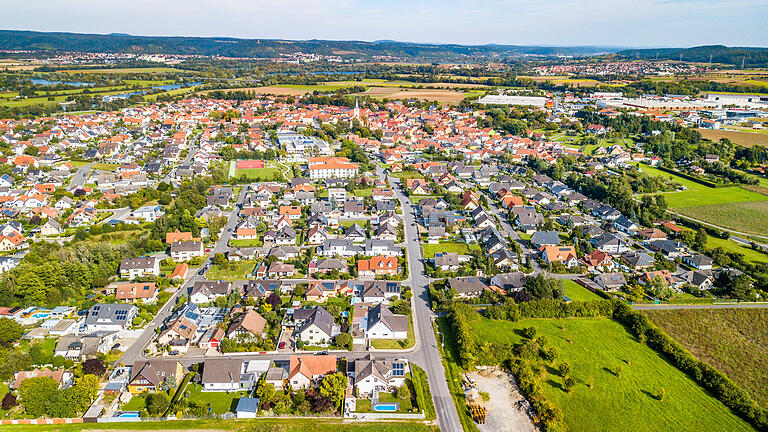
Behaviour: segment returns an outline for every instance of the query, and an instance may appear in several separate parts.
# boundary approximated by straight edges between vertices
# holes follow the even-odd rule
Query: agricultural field
[[[768,378],[768,370],[765,366],[765,361],[768,357],[768,309],[714,309],[710,310],[649,310],[643,311],[652,321],[698,358],[709,363],[727,375],[746,391],[764,408],[768,408],[768,387],[764,386]]]
[[[708,236],[707,243],[707,247],[710,248],[722,247],[726,252],[735,252],[743,254],[746,260],[753,263],[768,263],[768,254],[757,251],[747,246],[739,244],[732,240],[723,239],[711,236]]]
[[[689,180],[679,177],[645,165],[640,165],[642,171],[653,176],[660,176],[671,179],[687,188],[687,190],[663,193],[671,210],[696,219],[741,232],[768,235],[768,226],[764,223],[768,216],[768,196],[758,192],[763,191],[762,187],[737,187],[711,188]]]
[[[717,225],[733,229],[740,232],[768,236],[768,201],[763,201],[743,202],[724,204],[715,204],[711,205],[676,208],[675,211],[689,217],[708,222]]]
[[[467,95],[461,92],[452,90],[430,89],[415,89],[377,86],[369,88],[366,92],[356,94],[360,96],[366,96],[375,98],[390,99],[414,99],[431,101],[435,101],[439,103],[443,103],[456,104],[462,101]]]
[[[63,73],[68,73],[73,74],[77,73],[90,74],[100,73],[105,74],[116,74],[139,73],[155,73],[178,72],[184,72],[184,70],[175,68],[165,67],[151,67],[147,68],[105,68],[83,69],[59,70],[56,72]]]
[[[722,138],[726,138],[737,144],[747,147],[758,145],[768,146],[768,134],[756,132],[735,131],[725,130],[698,129],[702,136],[702,137],[713,141],[717,141]]]
[[[591,318],[547,319],[526,319],[516,322],[491,320],[483,318],[474,324],[478,340],[501,343],[521,341],[520,329],[532,326],[537,329],[537,334],[545,336],[548,344],[556,348],[560,360],[570,362],[576,383],[570,395],[561,388],[562,378],[549,370],[543,384],[546,397],[563,410],[565,429],[571,431],[678,430],[749,431],[753,429],[719,401],[648,347],[635,340],[621,325],[609,319]],[[663,401],[657,400],[662,387],[666,393]]]

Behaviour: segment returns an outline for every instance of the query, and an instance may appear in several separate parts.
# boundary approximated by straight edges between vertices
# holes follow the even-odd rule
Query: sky
[[[683,47],[710,44],[734,46],[768,46],[768,1],[764,0],[384,0],[47,0],[1,0],[0,29],[173,36],[219,36],[274,39],[389,40],[434,43],[538,45],[589,45],[643,47]]]

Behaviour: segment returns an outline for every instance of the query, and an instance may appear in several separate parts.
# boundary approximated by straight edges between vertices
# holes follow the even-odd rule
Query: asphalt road
[[[396,198],[400,201],[402,210],[408,259],[409,278],[413,293],[412,306],[416,343],[414,351],[409,355],[410,359],[422,367],[426,372],[436,411],[438,425],[443,432],[463,431],[455,405],[448,386],[440,354],[437,347],[437,340],[432,325],[432,320],[434,316],[429,304],[429,279],[426,277],[417,228],[415,224],[415,210],[411,202],[396,185],[400,182],[398,178],[389,177],[390,184],[395,193]],[[381,168],[377,168],[377,172],[382,178],[385,174]]]
[[[81,167],[80,167],[70,181],[68,190],[73,191],[84,186],[85,182],[90,171],[94,163],[90,163]]]

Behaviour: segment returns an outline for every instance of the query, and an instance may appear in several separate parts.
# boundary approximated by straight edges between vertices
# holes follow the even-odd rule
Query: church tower
[[[359,119],[359,106],[358,99],[359,98],[355,97],[355,105],[353,113],[353,115],[355,119]]]

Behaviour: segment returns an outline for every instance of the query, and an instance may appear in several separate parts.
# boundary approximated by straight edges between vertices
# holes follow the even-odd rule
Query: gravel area
[[[478,391],[488,393],[490,399],[485,404],[487,411],[486,423],[477,425],[478,429],[482,432],[518,432],[537,431],[527,411],[528,403],[520,393],[512,375],[495,367],[480,370],[468,374],[468,377],[474,381]]]

